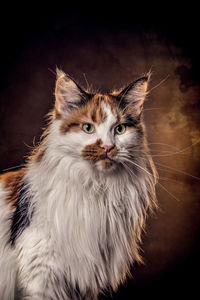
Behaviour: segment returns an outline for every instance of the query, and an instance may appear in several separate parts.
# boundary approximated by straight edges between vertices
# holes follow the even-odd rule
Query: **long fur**
[[[29,201],[26,205],[28,222],[22,232],[18,233],[12,246],[9,242],[11,223],[14,214],[9,203],[5,204],[8,192],[5,187],[0,186],[0,300],[7,300],[20,299],[27,300],[38,300],[97,299],[99,293],[110,287],[115,290],[126,277],[133,262],[142,260],[139,253],[142,232],[147,214],[156,204],[155,191],[156,173],[144,139],[135,151],[130,149],[127,156],[125,150],[121,152],[121,164],[107,174],[91,168],[90,164],[77,155],[76,148],[81,143],[81,139],[77,140],[76,133],[68,133],[67,138],[60,135],[59,130],[62,120],[54,120],[49,126],[45,139],[41,144],[46,146],[42,158],[36,163],[32,157],[26,167],[22,185],[26,190],[20,201]],[[134,160],[130,158],[134,155]]]

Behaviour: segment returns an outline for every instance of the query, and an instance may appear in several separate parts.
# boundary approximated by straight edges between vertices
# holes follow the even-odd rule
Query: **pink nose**
[[[103,148],[106,153],[110,151],[110,150],[114,148],[114,146],[112,145],[102,145],[99,147]]]

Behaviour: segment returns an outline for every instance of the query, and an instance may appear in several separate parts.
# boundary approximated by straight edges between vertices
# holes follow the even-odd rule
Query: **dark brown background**
[[[8,7],[1,11],[1,42],[0,103],[0,170],[23,164],[25,155],[30,151],[26,144],[31,146],[39,137],[45,124],[44,116],[53,105],[54,99],[55,69],[57,65],[78,80],[82,86],[87,87],[85,76],[94,89],[104,91],[123,86],[151,69],[153,73],[150,88],[151,92],[146,102],[144,114],[147,126],[149,144],[160,175],[160,183],[158,187],[159,211],[149,219],[144,237],[143,254],[145,264],[133,268],[133,277],[113,295],[113,299],[145,299],[150,296],[156,299],[171,298],[185,296],[191,299],[198,289],[199,255],[199,216],[200,212],[199,193],[200,132],[199,127],[199,93],[200,89],[199,60],[200,47],[198,43],[198,9],[191,4],[188,8],[185,4],[175,8],[172,4],[161,3],[153,7],[144,4],[120,7],[117,1],[112,9],[103,4],[89,8],[82,4],[75,8],[72,4],[65,8],[56,6],[47,8],[35,7],[30,3],[28,7]]]

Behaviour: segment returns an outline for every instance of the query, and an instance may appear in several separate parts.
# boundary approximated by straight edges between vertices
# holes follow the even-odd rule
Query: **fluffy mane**
[[[157,174],[147,146],[144,125],[142,121],[142,107],[146,93],[148,78],[144,77],[131,84],[125,89],[113,94],[92,94],[83,90],[71,78],[59,71],[56,86],[56,101],[54,110],[51,112],[49,125],[42,138],[41,142],[33,151],[25,167],[19,177],[17,172],[9,176],[5,175],[1,178],[3,189],[9,191],[10,203],[14,207],[10,211],[12,234],[9,238],[13,255],[16,259],[17,287],[18,293],[22,299],[32,299],[33,295],[39,299],[97,299],[99,293],[110,287],[115,290],[129,272],[131,264],[135,261],[141,262],[140,250],[141,235],[147,215],[156,205],[155,185],[157,180]],[[0,296],[5,294],[0,290]]]

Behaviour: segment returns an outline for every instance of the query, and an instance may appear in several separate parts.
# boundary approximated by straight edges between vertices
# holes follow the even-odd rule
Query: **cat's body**
[[[155,205],[155,193],[156,173],[150,156],[147,149],[143,125],[139,117],[146,92],[147,77],[138,80],[127,89],[121,92],[108,95],[90,94],[84,91],[62,72],[58,72],[56,91],[56,104],[51,116],[51,122],[39,147],[35,149],[26,166],[21,170],[0,175],[0,300],[22,299],[37,300],[97,299],[99,293],[110,287],[114,289],[124,280],[132,263],[141,260],[139,253],[139,243],[147,212]]]

